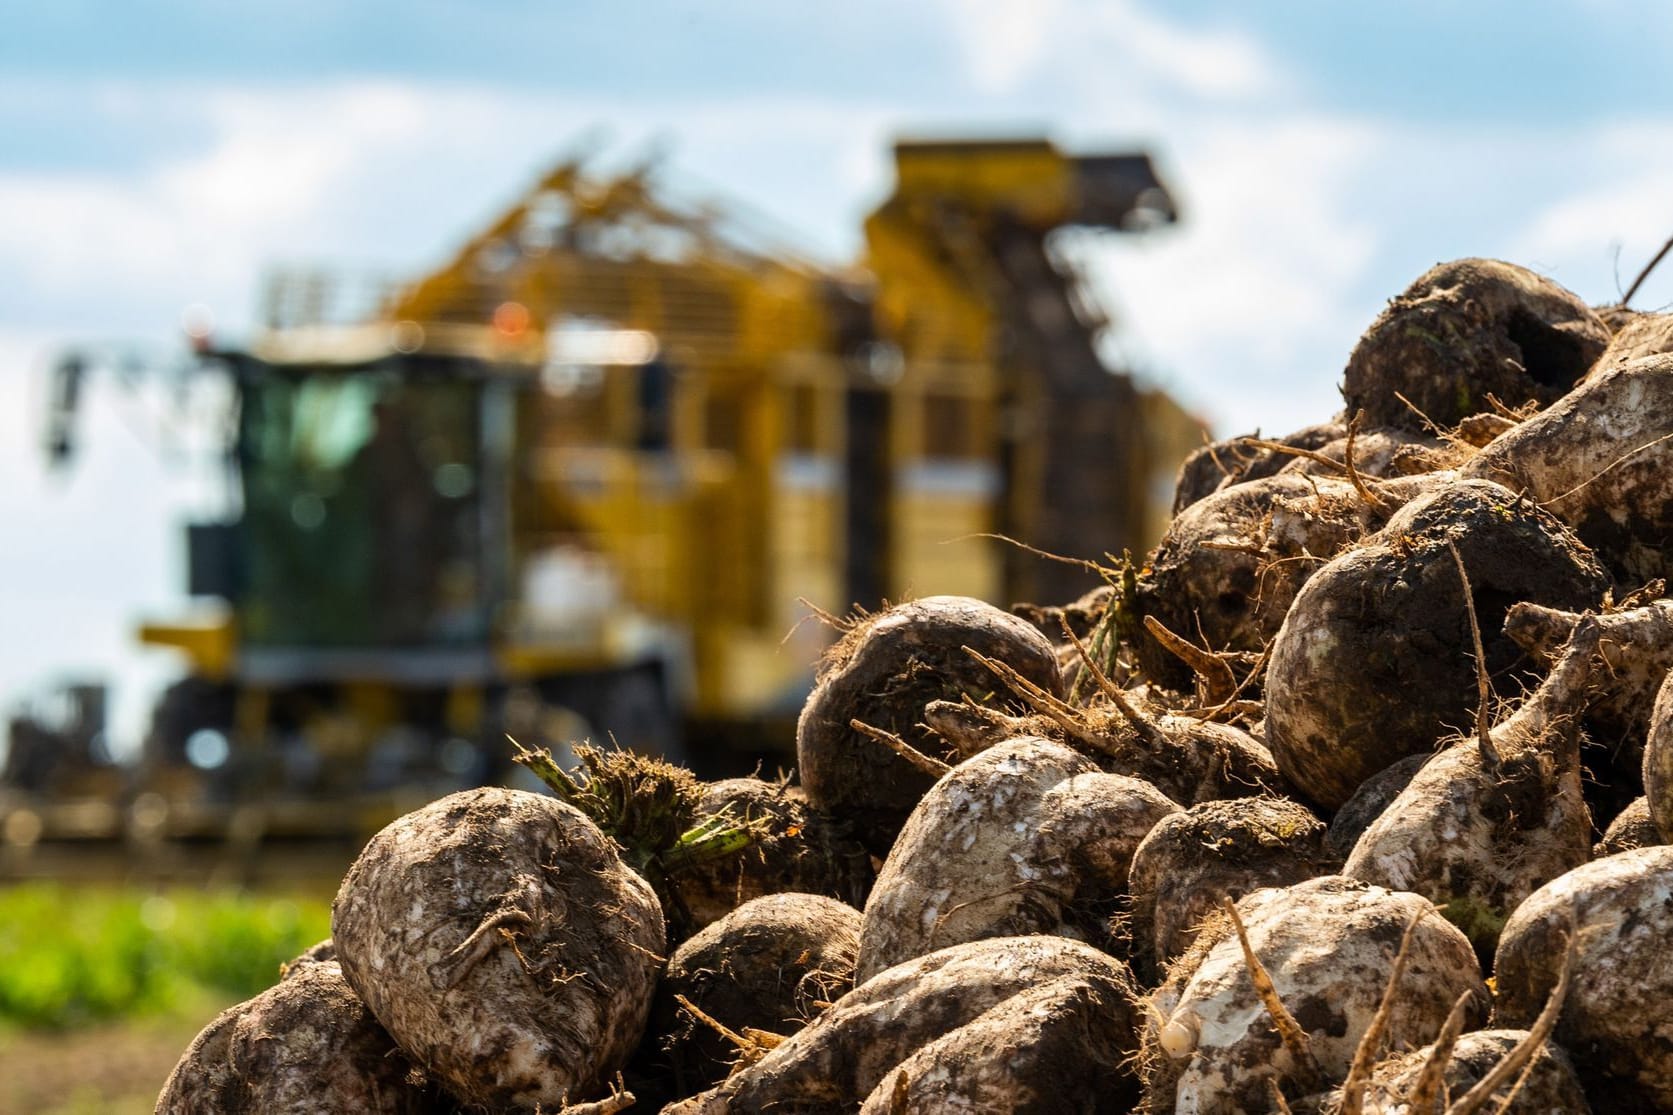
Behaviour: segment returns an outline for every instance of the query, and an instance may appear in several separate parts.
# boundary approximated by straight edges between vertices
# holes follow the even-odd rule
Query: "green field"
[[[164,1014],[203,997],[242,999],[273,984],[281,964],[329,934],[329,905],[321,898],[185,890],[140,890],[69,887],[32,882],[0,890],[0,1023],[30,1028],[67,1029],[114,1019]]]
[[[30,882],[0,889],[0,1113],[51,1112],[60,1115],[149,1111],[166,1074],[193,1036],[222,1007],[256,994],[277,980],[279,965],[329,934],[329,904],[319,895],[257,895],[233,891],[84,887]]]

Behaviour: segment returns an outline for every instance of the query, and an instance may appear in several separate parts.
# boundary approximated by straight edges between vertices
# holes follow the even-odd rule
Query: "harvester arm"
[[[960,321],[956,335],[935,337],[935,350],[905,353],[907,360],[957,357],[1001,366],[1006,407],[1028,420],[1009,423],[1000,452],[1004,486],[997,530],[1047,552],[1097,558],[1142,542],[1147,458],[1138,393],[1129,377],[1112,373],[1097,351],[1104,323],[1074,272],[1048,251],[1047,237],[1065,226],[1136,232],[1178,220],[1177,207],[1145,153],[1068,156],[1046,141],[900,143],[896,145],[897,189],[866,222],[870,261],[878,280],[878,316],[891,334],[911,338],[927,336],[914,319]],[[1038,582],[1038,564],[1008,552],[1005,588],[1011,599],[1037,599],[1048,588]],[[925,302],[940,303],[935,314],[925,312]]]

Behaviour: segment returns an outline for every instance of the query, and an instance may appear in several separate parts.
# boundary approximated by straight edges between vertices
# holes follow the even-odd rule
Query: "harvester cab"
[[[190,669],[159,703],[144,751],[147,770],[194,776],[213,802],[267,798],[341,802],[370,794],[425,795],[507,776],[510,734],[536,743],[608,730],[625,744],[669,753],[677,747],[674,694],[677,642],[622,601],[608,565],[578,530],[562,531],[563,501],[531,499],[521,453],[533,406],[550,374],[515,329],[423,329],[409,322],[387,326],[324,328],[270,335],[243,351],[204,352],[203,361],[230,377],[236,401],[229,448],[238,488],[234,515],[187,526],[189,592],[225,602],[208,620],[144,626],[143,641],[185,652]],[[628,352],[619,366],[589,365],[593,374],[655,382],[639,352]]]

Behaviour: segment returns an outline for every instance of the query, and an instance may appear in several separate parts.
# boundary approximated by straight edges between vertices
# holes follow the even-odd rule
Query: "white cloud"
[[[1537,212],[1511,243],[1512,258],[1527,261],[1582,286],[1588,296],[1600,301],[1618,296],[1673,232],[1673,123],[1641,122],[1613,126],[1564,140],[1569,157],[1589,169],[1587,184],[1552,201]],[[1673,269],[1656,271],[1634,299],[1635,307],[1649,308],[1673,303]]]
[[[1130,51],[1157,76],[1201,97],[1230,98],[1269,94],[1280,86],[1277,65],[1251,37],[1229,29],[1190,29],[1148,14],[1133,4],[1087,4],[1085,13],[1102,32],[1103,42],[1094,45],[1112,51]]]
[[[642,156],[661,135],[678,138],[673,184],[687,171],[778,215],[788,238],[847,253],[857,246],[858,216],[841,210],[882,178],[887,111],[862,101],[696,102],[649,108],[489,89],[352,82],[307,90],[209,87],[188,95],[179,90],[112,89],[103,100],[113,112],[143,111],[209,129],[207,147],[134,173],[0,171],[0,266],[38,302],[126,307],[131,315],[171,324],[181,305],[209,301],[222,321],[244,322],[262,269],[273,263],[378,264],[409,275],[442,254],[531,183],[565,145],[599,121],[610,121],[615,139],[605,160],[619,164]]]
[[[1267,94],[1280,86],[1279,68],[1253,38],[1228,28],[1187,27],[1128,0],[1039,0],[1027,4],[1006,0],[943,0],[941,6],[950,30],[964,52],[973,84],[990,93],[1007,93],[1042,72],[1080,74],[1090,83],[1116,80],[1132,89],[1148,88],[1152,92],[1181,92],[1201,98],[1225,99]]]
[[[316,217],[332,186],[349,186],[381,152],[410,141],[424,130],[423,102],[412,90],[388,84],[342,88],[324,97],[279,97],[234,93],[212,98],[205,107],[222,140],[205,154],[164,168],[155,176],[155,191],[186,218],[210,224],[266,229]]]
[[[1298,117],[1255,131],[1231,119],[1202,131],[1177,151],[1186,209],[1183,227],[1147,243],[1113,243],[1092,251],[1096,274],[1124,314],[1125,347],[1142,365],[1160,366],[1218,426],[1283,431],[1326,419],[1340,406],[1334,388],[1345,349],[1335,358],[1320,355],[1320,337],[1351,337],[1364,325],[1364,311],[1349,292],[1363,277],[1379,241],[1374,223],[1347,203],[1348,184],[1363,172],[1381,146],[1378,130],[1328,118]]]
[[[66,293],[91,277],[97,282],[125,282],[153,272],[159,263],[175,255],[177,229],[167,206],[158,204],[148,190],[119,187],[106,182],[61,174],[10,173],[0,180],[0,258],[22,269],[38,294],[40,285]]]
[[[403,144],[412,144],[422,122],[419,100],[397,87],[359,86],[321,93],[209,91],[189,100],[172,91],[112,90],[107,99],[114,112],[151,111],[172,119],[210,124],[215,139],[206,150],[160,163],[140,173],[0,172],[0,261],[13,276],[27,276],[35,300],[57,299],[67,312],[77,306],[122,307],[136,301],[165,328],[180,306],[195,300],[214,300],[224,319],[238,317],[247,306],[262,265],[290,250],[329,243],[333,214],[345,199],[375,188],[377,163]],[[95,313],[87,315],[89,332],[104,327]]]
[[[1054,37],[1067,5],[1061,0],[1042,0],[1026,4],[997,0],[944,0],[943,6],[964,55],[974,84],[987,92],[1006,93],[1048,60],[1050,39]]]

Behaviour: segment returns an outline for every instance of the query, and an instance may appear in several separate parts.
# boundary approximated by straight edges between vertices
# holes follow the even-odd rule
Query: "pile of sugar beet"
[[[660,760],[581,746],[572,772],[541,751],[518,756],[553,792],[484,788],[448,796],[398,820],[372,838],[341,884],[329,939],[287,967],[275,987],[217,1017],[186,1051],[157,1104],[165,1112],[867,1112],[1673,1112],[1673,598],[1673,316],[1594,307],[1515,265],[1473,258],[1435,267],[1389,304],[1357,344],[1344,371],[1344,416],[1279,439],[1241,438],[1206,446],[1181,468],[1171,529],[1143,561],[1100,555],[1104,586],[1074,602],[999,609],[967,598],[929,597],[844,620],[798,723],[797,781],[748,778],[706,784]]]

